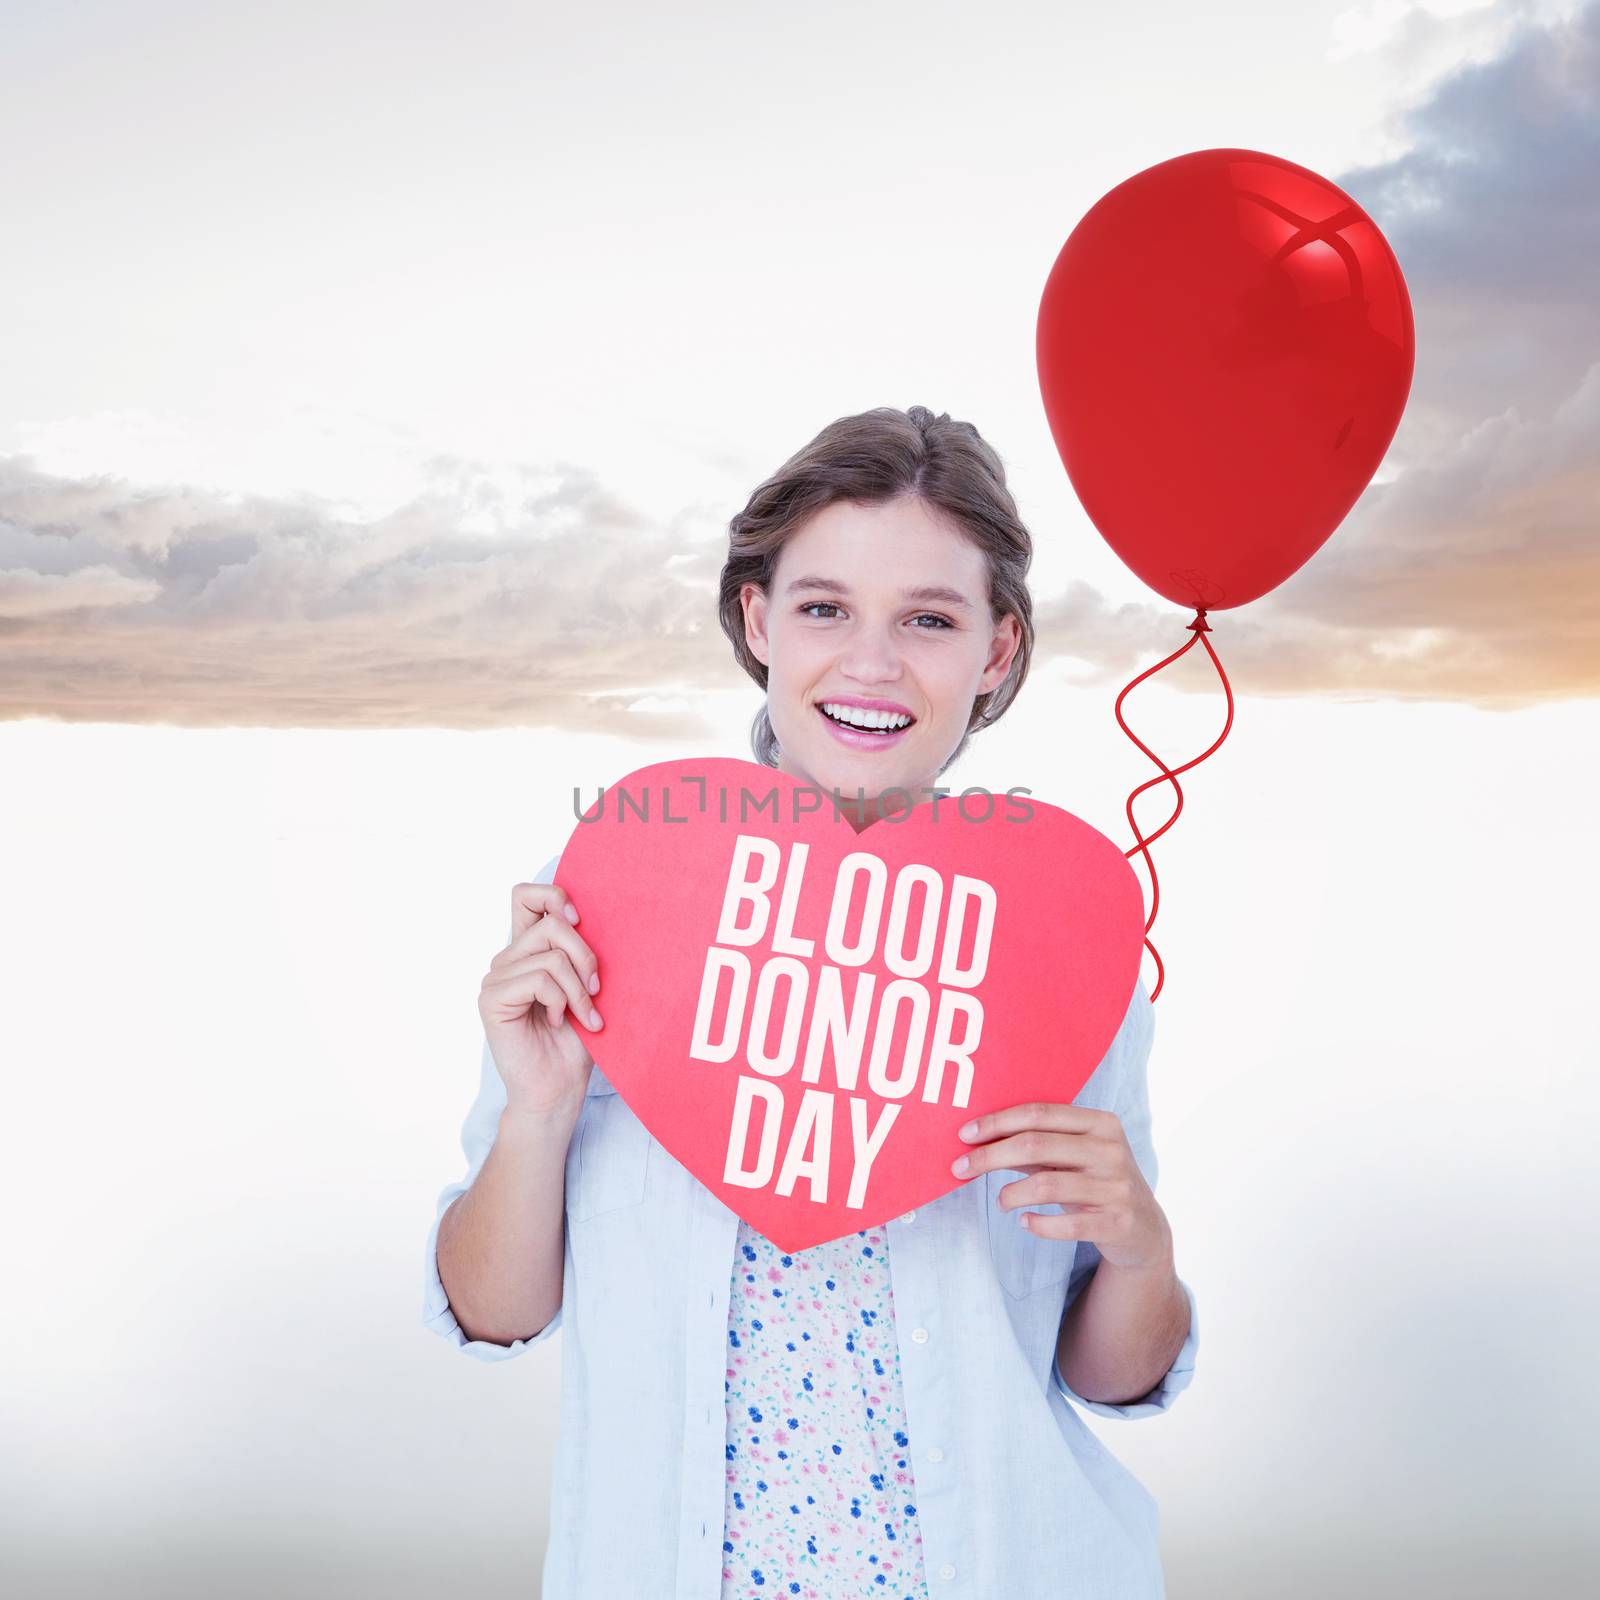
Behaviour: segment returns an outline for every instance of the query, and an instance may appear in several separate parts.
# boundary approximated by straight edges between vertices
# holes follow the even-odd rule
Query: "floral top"
[[[729,1303],[726,1383],[726,1488],[722,1600],[791,1595],[796,1600],[853,1600],[857,1596],[889,1596],[896,1600],[927,1600],[888,1257],[888,1231],[882,1225],[791,1254],[782,1253],[763,1234],[740,1218]]]

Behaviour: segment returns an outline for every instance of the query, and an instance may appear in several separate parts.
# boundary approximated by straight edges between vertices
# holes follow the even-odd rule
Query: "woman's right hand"
[[[603,1025],[592,999],[599,986],[598,963],[592,950],[576,929],[577,911],[566,891],[555,884],[518,883],[512,891],[512,941],[494,957],[481,985],[478,1005],[493,1059],[506,1086],[507,1108],[541,1113],[582,1105],[593,1060],[567,1009],[594,1030]]]

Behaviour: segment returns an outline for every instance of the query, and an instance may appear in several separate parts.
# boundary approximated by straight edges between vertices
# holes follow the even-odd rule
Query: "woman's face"
[[[768,713],[780,746],[779,769],[801,782],[840,792],[844,801],[865,794],[865,810],[844,813],[859,830],[882,814],[872,801],[885,789],[909,789],[913,804],[922,802],[966,730],[975,697],[1003,683],[1021,637],[1017,620],[1009,614],[998,624],[991,619],[985,557],[919,496],[904,496],[883,504],[830,503],[790,536],[779,556],[770,595],[747,583],[741,595],[749,647],[768,669]],[[887,733],[844,727],[824,709],[863,706],[889,708],[910,725]],[[905,796],[890,796],[889,809],[904,808]]]

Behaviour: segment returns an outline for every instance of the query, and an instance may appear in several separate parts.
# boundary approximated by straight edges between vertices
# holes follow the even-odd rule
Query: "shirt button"
[[[929,1337],[928,1331],[924,1328],[919,1327],[912,1330],[911,1336],[914,1341],[920,1343],[926,1343]]]
[[[915,1210],[911,1210],[901,1215],[899,1219],[902,1223],[911,1223],[914,1219],[916,1214]]]
[[[927,1456],[930,1461],[937,1462],[942,1460],[944,1456],[943,1449],[937,1446],[931,1446],[927,1451]]]
[[[942,1565],[939,1569],[940,1578],[947,1579],[953,1578],[955,1574],[955,1569],[953,1565],[947,1562]]]

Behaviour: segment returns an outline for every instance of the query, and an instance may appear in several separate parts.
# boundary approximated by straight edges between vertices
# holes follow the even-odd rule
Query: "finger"
[[[1125,1186],[1112,1179],[1098,1178],[1079,1172],[1047,1168],[1006,1184],[997,1191],[996,1202],[1000,1209],[1010,1211],[1033,1205],[1060,1204],[1064,1206],[1102,1208],[1126,1199]]]
[[[597,994],[600,982],[597,957],[585,939],[560,914],[552,912],[539,918],[514,937],[495,960],[509,963],[548,947],[555,947],[565,952],[578,974],[580,982],[587,994]]]
[[[570,925],[578,921],[577,910],[566,890],[557,884],[519,883],[512,888],[512,936],[513,940],[546,913],[561,918]]]
[[[545,970],[558,985],[575,1019],[592,1029],[597,1029],[601,1024],[600,1016],[583,980],[564,950],[556,947],[538,951],[506,967],[507,973],[523,970]]]
[[[527,967],[511,976],[496,974],[485,980],[479,999],[480,1010],[486,1021],[515,1022],[543,1005],[551,1028],[558,1026],[567,1006],[567,994],[546,966]]]
[[[969,1119],[958,1132],[965,1143],[979,1144],[1036,1127],[1071,1133],[1107,1132],[1112,1125],[1120,1127],[1120,1120],[1111,1112],[1072,1104],[1034,1101],[1019,1103]]]
[[[992,1170],[1013,1170],[1029,1173],[1052,1168],[1103,1172],[1115,1156],[1116,1146],[1099,1132],[1073,1132],[1033,1127],[968,1149],[963,1152],[967,1165],[958,1175],[969,1177]]]
[[[1095,1211],[1076,1211],[1062,1214],[1022,1211],[1017,1216],[1018,1225],[1042,1238],[1084,1240],[1092,1242],[1106,1234],[1105,1216]]]

